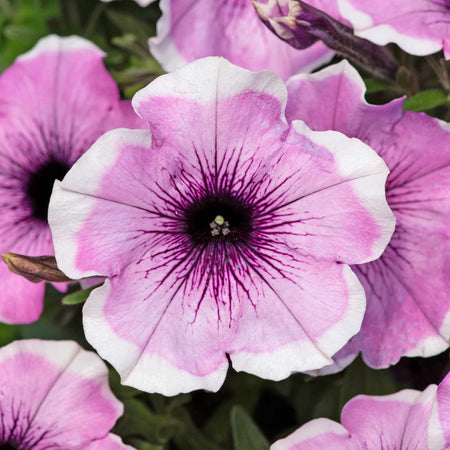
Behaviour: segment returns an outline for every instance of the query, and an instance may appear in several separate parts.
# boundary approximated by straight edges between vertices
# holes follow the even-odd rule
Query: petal
[[[115,275],[125,266],[142,255],[146,249],[147,234],[142,231],[152,225],[148,218],[158,219],[152,214],[148,213],[146,218],[142,210],[148,207],[148,187],[149,168],[162,166],[156,161],[154,166],[146,161],[152,156],[149,151],[150,143],[150,134],[146,131],[114,130],[103,135],[93,146],[90,151],[80,158],[65,177],[62,183],[56,181],[49,206],[49,221],[55,246],[55,255],[62,271],[75,279],[97,275]],[[109,175],[112,167],[116,167],[121,176]],[[159,221],[149,231],[160,226]],[[126,189],[123,183],[124,179],[128,180]],[[140,169],[142,177],[135,173]],[[118,156],[125,154],[123,161]],[[99,202],[96,196],[106,201]],[[160,173],[152,169],[154,174]],[[111,256],[105,259],[105,254]]]
[[[389,132],[403,114],[403,99],[395,100],[385,105],[371,105],[367,103],[364,97],[366,90],[364,82],[356,70],[347,61],[345,60],[309,75],[302,74],[291,77],[287,82],[288,96],[286,111],[287,121],[302,120],[312,129],[318,131],[334,130],[339,131],[350,137],[356,137],[371,146],[371,135],[381,136]]]
[[[235,370],[249,372],[264,378],[280,380],[295,372],[320,368],[331,363],[330,357],[340,348],[358,331],[364,312],[364,293],[355,276],[346,265],[322,263],[297,255],[298,259],[284,255],[282,259],[267,252],[263,259],[268,262],[264,267],[256,258],[247,262],[250,269],[249,277],[252,281],[246,289],[248,300],[242,296],[240,304],[240,318],[229,352]]]
[[[38,441],[43,445],[59,446],[75,448],[81,447],[88,442],[105,436],[123,410],[122,404],[113,396],[108,386],[108,372],[106,366],[94,353],[85,351],[74,342],[58,341],[23,340],[16,341],[0,350],[0,384],[9,388],[2,390],[1,402],[2,410],[2,422],[6,430],[11,430],[15,419],[20,421],[17,433],[27,429],[22,444],[26,443],[32,447],[32,443]]]
[[[434,53],[443,48],[444,38],[448,38],[448,19],[449,13],[447,4],[443,2],[424,0],[416,0],[412,2],[401,0],[388,1],[385,5],[370,3],[364,0],[339,0],[339,9],[342,16],[351,22],[357,35],[380,45],[385,45],[390,42],[394,42],[407,52],[419,56]]]
[[[18,275],[11,273],[6,265],[1,262],[0,267],[0,284],[2,291],[0,303],[0,322],[11,324],[22,324],[31,323],[37,320],[42,312],[45,287],[45,283],[34,284],[22,277]]]
[[[218,306],[201,285],[195,290],[189,289],[196,283],[195,274],[189,279],[182,260],[159,268],[162,257],[145,258],[140,264],[130,266],[119,276],[106,281],[102,287],[94,290],[89,297],[83,310],[83,322],[87,339],[96,348],[100,355],[111,363],[120,374],[122,383],[147,392],[158,392],[168,396],[197,389],[218,390],[224,381],[228,366],[224,350],[220,344],[221,328],[227,326],[226,316],[222,319],[226,325],[218,321]],[[182,277],[186,278],[185,283],[178,281]],[[181,270],[176,270],[181,263]]]
[[[333,53],[320,42],[303,51],[297,51],[281,41],[268,30],[258,18],[251,1],[247,0],[240,0],[233,2],[211,2],[207,0],[199,0],[189,3],[183,0],[161,0],[160,5],[163,14],[157,25],[157,36],[149,40],[151,52],[167,71],[172,71],[181,67],[187,63],[206,56],[223,56],[234,64],[255,71],[266,69],[273,70],[284,79],[300,71],[309,71],[329,61]]]
[[[278,188],[279,199],[271,207],[281,218],[270,221],[271,235],[284,234],[288,245],[299,251],[340,262],[350,263],[368,261],[376,258],[382,253],[394,231],[394,218],[387,204],[384,194],[384,184],[387,174],[385,163],[368,147],[356,139],[349,139],[342,134],[330,131],[320,133],[311,131],[303,122],[294,121],[291,126],[298,134],[292,132],[285,138],[288,145],[284,146],[272,172],[273,185],[283,186],[283,192]],[[293,175],[286,177],[292,167],[298,167]]]
[[[324,449],[347,450],[359,450],[360,446],[343,426],[331,420],[323,418],[319,418],[311,421],[305,424],[289,436],[274,443],[269,450],[320,450]]]
[[[427,424],[436,390],[436,385],[431,385],[423,392],[408,390],[404,390],[391,395],[381,396],[370,396],[360,395],[350,400],[344,407],[341,414],[341,423],[351,434],[357,436],[361,443],[362,448],[377,448],[381,447],[392,448],[426,448]]]
[[[0,322],[11,324],[25,324],[34,322],[39,319],[41,312],[42,314],[45,288],[45,283],[34,284],[22,277],[9,271],[7,265],[2,261],[0,261],[0,285],[2,292],[0,299]],[[29,220],[25,219],[18,222],[14,227],[8,226],[9,233],[5,233],[2,237],[3,241],[0,247],[1,253],[13,252],[33,256],[46,255],[53,254],[53,248],[51,240],[50,232],[47,225],[43,223],[34,224]],[[3,211],[1,216],[3,219]]]
[[[132,122],[137,120],[129,107],[119,105],[119,90],[103,64],[104,53],[92,43],[80,37],[74,36],[62,38],[52,34],[40,40],[32,50],[20,56],[12,66],[4,72],[0,78],[0,123],[5,130],[6,143],[2,142],[3,157],[14,157],[14,162],[32,171],[38,165],[51,156],[71,164],[105,131],[116,126],[121,119]]]
[[[294,77],[289,81],[287,115],[289,119],[309,117],[315,130],[331,127],[361,139],[373,147],[385,160],[391,171],[387,181],[387,199],[396,216],[397,229],[387,250],[378,261],[354,268],[365,288],[367,297],[367,310],[361,331],[334,359],[338,367],[329,367],[333,371],[344,366],[361,349],[366,363],[375,368],[386,367],[397,362],[401,356],[429,356],[439,353],[449,346],[450,316],[447,295],[449,288],[448,234],[450,162],[450,131],[448,125],[424,114],[401,112],[401,101],[382,106],[369,105],[362,99],[365,90],[359,75],[345,62],[310,76]],[[323,95],[331,100],[321,110],[321,114],[314,115],[311,104],[317,105]]]
[[[448,374],[439,385],[436,393],[428,426],[428,449],[441,449],[448,448],[450,444],[450,425],[449,421],[450,413],[450,374]]]

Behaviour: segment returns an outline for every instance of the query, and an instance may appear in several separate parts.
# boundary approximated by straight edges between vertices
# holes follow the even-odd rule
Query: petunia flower
[[[271,450],[320,450],[325,449],[348,450],[378,449],[421,450],[442,450],[450,445],[450,437],[448,433],[448,427],[450,395],[450,378],[448,374],[439,386],[430,385],[422,392],[414,390],[403,390],[392,395],[380,396],[359,395],[349,401],[344,407],[341,414],[341,424],[325,418],[316,419],[309,422],[287,437],[276,442],[271,446]],[[443,407],[446,408],[444,415],[438,415],[434,412]],[[448,434],[444,435],[438,431],[438,436],[434,434],[434,430],[443,430]]]
[[[14,342],[0,349],[0,449],[40,450],[49,449],[82,450],[124,450],[133,448],[123,444],[119,437],[109,433],[118,417],[123,413],[123,405],[113,394],[109,388],[107,367],[95,353],[83,350],[77,343],[70,341],[23,340]]]
[[[336,132],[313,133],[300,120],[287,125],[284,114],[287,93],[283,82],[272,72],[253,73],[233,65],[222,58],[212,57],[197,61],[157,79],[134,96],[133,104],[138,114],[149,122],[151,131],[112,130],[97,141],[54,188],[48,213],[59,267],[70,277],[101,275],[109,277],[103,287],[93,290],[83,309],[86,339],[118,369],[124,383],[145,391],[156,391],[169,395],[201,388],[217,391],[223,382],[228,367],[227,352],[235,368],[278,381],[297,371],[330,365],[330,356],[359,330],[365,303],[363,290],[348,265],[378,258],[390,238],[395,223],[384,198],[384,181],[388,171],[383,161],[367,145]]]
[[[286,115],[289,120],[302,119],[314,130],[335,130],[360,139],[372,147],[386,162],[391,172],[386,185],[387,200],[396,217],[396,230],[390,243],[379,260],[352,267],[366,290],[367,308],[361,331],[334,358],[338,366],[345,366],[361,351],[365,362],[375,369],[395,364],[402,356],[432,356],[445,350],[450,344],[450,230],[448,225],[450,218],[450,125],[424,114],[403,111],[403,98],[384,105],[370,105],[364,100],[365,86],[357,71],[344,61],[310,76],[299,75],[290,79],[287,85],[289,94]]]
[[[104,67],[102,60],[104,53],[92,43],[76,36],[64,38],[49,36],[39,41],[31,51],[19,57],[13,65],[0,75],[0,253],[12,252],[30,255],[53,255],[53,249],[47,218],[48,203],[54,180],[62,178],[70,167],[93,142],[106,131],[120,126],[143,127],[145,123],[135,115],[129,101],[120,101],[117,86]],[[43,308],[44,284],[33,284],[10,272],[3,262],[0,266],[0,321],[8,323],[28,323],[37,320]]]
[[[389,0],[373,2],[365,0],[338,0],[340,12],[345,18],[351,22],[357,35],[380,45],[384,45],[390,42],[394,42],[405,51],[411,54],[420,56],[431,54],[443,49],[446,59],[450,59],[450,0]]]
[[[172,71],[196,59],[207,56],[223,56],[232,63],[251,70],[269,69],[275,72],[285,80],[290,76],[300,71],[307,72],[329,61],[334,53],[319,41],[306,50],[299,51],[289,47],[270,32],[259,19],[252,4],[252,0],[219,1],[203,0],[161,0],[160,5],[162,16],[157,24],[157,36],[149,39],[150,51],[166,71]]]

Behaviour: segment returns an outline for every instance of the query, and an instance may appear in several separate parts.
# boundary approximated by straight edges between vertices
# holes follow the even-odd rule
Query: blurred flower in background
[[[33,339],[16,341],[0,349],[0,449],[45,449],[54,448],[72,450],[78,449],[95,450],[123,450],[132,448],[122,443],[119,437],[109,433],[118,417],[123,413],[123,405],[114,396],[108,386],[108,368],[95,353],[85,351],[77,343],[69,341],[45,341]]]
[[[385,396],[372,396],[360,395],[350,400],[344,407],[341,414],[341,424],[324,418],[319,418],[307,423],[285,439],[279,440],[271,446],[271,450],[314,450],[331,449],[348,450],[371,449],[420,449],[437,450],[447,448],[450,444],[450,429],[448,423],[450,399],[450,373],[444,379],[439,386],[431,385],[422,392],[414,390],[404,390],[394,394]]]
[[[117,86],[102,64],[104,53],[91,42],[76,36],[63,38],[53,35],[40,40],[32,50],[20,56],[14,64],[0,75],[0,205],[2,213],[0,217],[0,253],[11,252],[30,255],[53,255],[53,247],[47,221],[48,203],[55,179],[62,179],[71,166],[104,131],[119,127],[137,128],[146,126],[132,110],[130,102],[120,100]],[[43,307],[44,283],[32,284],[23,278],[9,272],[6,264],[0,264],[0,321],[8,323],[29,323],[38,319]]]
[[[301,71],[308,72],[329,61],[334,53],[319,41],[307,49],[300,51],[291,48],[271,33],[258,18],[251,0],[220,1],[202,0],[162,0],[159,5],[163,13],[157,24],[157,36],[150,39],[150,49],[155,58],[159,61],[165,70],[172,71],[195,59],[207,56],[223,56],[231,62],[244,68],[256,71],[264,69],[272,70],[285,80],[290,76]]]
[[[364,286],[367,298],[367,309],[361,330],[335,358],[338,366],[346,365],[361,351],[365,361],[370,367],[381,368],[396,364],[402,356],[431,356],[446,350],[450,344],[450,304],[448,296],[450,291],[450,230],[448,226],[450,218],[450,128],[448,124],[426,115],[403,110],[404,99],[397,99],[385,105],[370,105],[364,100],[365,86],[357,71],[345,61],[311,75],[299,75],[291,78],[287,84],[289,94],[286,115],[288,120],[303,119],[313,130],[335,130],[359,139],[372,147],[385,161],[391,171],[386,184],[387,200],[396,217],[396,230],[382,258],[367,264],[352,267]]]

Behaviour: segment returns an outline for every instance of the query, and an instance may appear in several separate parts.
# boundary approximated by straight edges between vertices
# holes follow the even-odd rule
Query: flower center
[[[242,240],[246,238],[251,230],[251,212],[249,207],[239,200],[229,197],[210,196],[202,199],[189,207],[185,213],[186,227],[186,231],[196,243],[204,243],[218,241],[233,241]]]
[[[61,180],[69,170],[69,165],[63,162],[55,160],[51,160],[38,167],[36,171],[30,175],[26,185],[26,193],[31,209],[33,217],[39,220],[47,222],[48,206],[54,182],[56,179]]]
[[[11,444],[7,443],[4,444],[0,443],[0,450],[19,450],[19,447],[16,446]]]

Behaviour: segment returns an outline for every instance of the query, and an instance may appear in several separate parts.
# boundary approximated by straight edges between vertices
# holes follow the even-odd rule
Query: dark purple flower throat
[[[194,243],[198,244],[211,242],[224,241],[234,242],[246,239],[251,231],[252,227],[252,213],[250,207],[239,200],[229,196],[213,196],[209,195],[190,205],[185,211],[186,229],[187,234],[191,237]]]
[[[45,222],[47,221],[48,207],[53,185],[55,180],[62,180],[69,169],[69,164],[55,159],[52,159],[40,165],[35,171],[31,173],[26,184],[26,195],[34,218]]]

